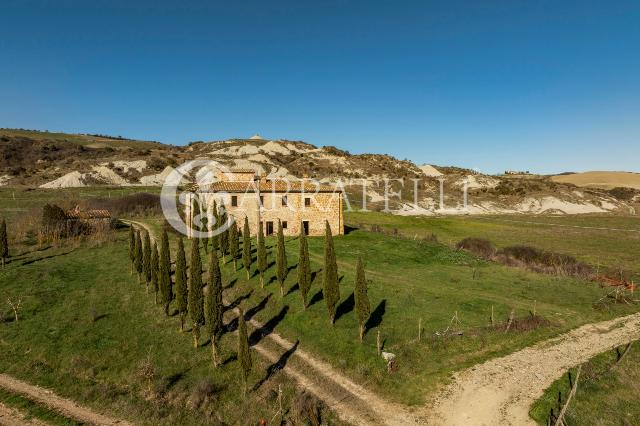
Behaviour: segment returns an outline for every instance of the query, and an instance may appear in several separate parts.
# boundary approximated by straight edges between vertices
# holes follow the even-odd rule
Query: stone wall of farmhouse
[[[285,235],[298,235],[303,221],[309,221],[309,236],[322,236],[325,232],[325,219],[329,222],[333,235],[344,235],[344,221],[342,207],[342,193],[284,193],[262,192],[263,207],[259,209],[258,196],[254,191],[248,193],[202,193],[201,196],[206,198],[205,203],[208,207],[207,217],[212,217],[212,208],[214,199],[218,205],[224,204],[227,213],[233,216],[242,229],[244,218],[248,217],[251,235],[257,234],[259,220],[262,220],[264,232],[267,233],[267,222],[273,222],[273,233],[277,232],[278,219],[287,225],[283,230]],[[237,196],[237,206],[232,206],[232,196]],[[310,205],[306,206],[305,201],[308,197]],[[286,195],[286,206],[282,201]]]

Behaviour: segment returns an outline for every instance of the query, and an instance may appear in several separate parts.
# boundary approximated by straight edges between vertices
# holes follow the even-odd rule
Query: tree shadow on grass
[[[74,249],[71,250],[66,252],[41,257],[34,259],[28,260],[21,263],[22,266],[28,265],[41,261],[58,257],[62,256],[67,255],[76,250]]]
[[[299,289],[300,288],[298,283],[295,284],[289,288],[290,289],[286,292],[285,296],[287,296],[292,293]]]
[[[243,295],[237,297],[237,298],[224,308],[224,312],[234,309],[244,300],[250,298],[253,292],[253,289],[247,293]]]
[[[311,283],[313,283],[322,271],[322,269],[319,269],[319,270],[311,272]]]
[[[103,313],[105,314],[100,314],[96,315],[92,318],[92,322],[97,322],[102,319],[106,318],[110,315],[107,313]]]
[[[337,321],[345,314],[350,312],[354,310],[355,304],[355,299],[353,291],[345,300],[341,302],[339,306],[337,307],[336,312],[335,321]]]
[[[308,307],[309,306],[310,307],[316,303],[317,303],[323,300],[324,298],[323,293],[323,289],[320,289],[319,291],[315,293],[309,301]]]
[[[374,310],[371,314],[365,325],[365,334],[371,329],[380,326],[382,322],[384,315],[386,311],[386,299],[383,299]]]
[[[237,354],[233,354],[223,361],[221,365],[223,366],[235,361],[237,361]]]
[[[166,387],[166,389],[170,389],[178,382],[184,378],[188,370],[186,370],[182,372],[178,372],[167,377],[164,380]]]
[[[344,228],[344,234],[347,235],[354,231],[359,229],[360,228],[349,226],[350,225],[345,225]]]
[[[288,350],[282,354],[280,358],[274,363],[270,365],[267,369],[264,377],[259,381],[255,384],[252,390],[255,391],[258,389],[277,372],[285,367],[290,357],[294,354],[300,344],[298,339],[295,344]]]
[[[223,330],[222,334],[231,333],[235,332],[237,330],[238,326],[238,317],[235,317],[223,326]]]
[[[254,330],[249,337],[249,342],[251,346],[253,346],[261,341],[265,337],[272,333],[275,328],[285,317],[289,309],[289,305],[285,305],[277,315],[272,318],[260,327]]]
[[[246,311],[244,315],[245,321],[250,321],[254,316],[265,308],[270,298],[272,297],[272,293],[268,293],[257,305],[253,307]]]
[[[237,278],[234,278],[226,285],[222,288],[225,290],[233,287],[237,281]]]

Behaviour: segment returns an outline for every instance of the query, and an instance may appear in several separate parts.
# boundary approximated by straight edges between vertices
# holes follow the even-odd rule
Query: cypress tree
[[[159,270],[159,258],[157,245],[154,241],[153,245],[151,257],[151,287],[154,292],[155,298],[155,303],[158,304],[158,298],[159,282],[158,284],[159,276],[158,278]]]
[[[171,278],[171,263],[168,238],[166,230],[163,230],[161,242],[161,247],[159,261],[159,274],[158,278],[161,298],[161,301],[164,306],[165,315],[169,316],[169,307],[173,298]]]
[[[361,258],[359,257],[356,271],[355,284],[355,308],[359,323],[359,333],[360,341],[363,341],[365,330],[365,325],[370,315],[370,304],[367,292],[367,284],[365,274],[364,265]]]
[[[0,224],[0,256],[2,263],[3,269],[5,265],[5,261],[9,256],[8,238],[7,231],[6,222],[4,218]]]
[[[138,273],[139,282],[142,283],[143,263],[143,253],[142,240],[140,235],[140,231],[136,231],[135,252],[135,258],[134,263],[136,272]]]
[[[178,248],[176,260],[175,281],[176,300],[178,312],[180,316],[180,323],[181,321],[180,331],[184,331],[184,324],[188,309],[188,304],[187,273],[185,251],[182,236],[178,240]]]
[[[284,238],[282,224],[279,218],[278,223],[277,244],[276,267],[276,274],[278,282],[280,287],[280,292],[282,298],[284,295],[284,282],[286,278],[288,273],[288,269]]]
[[[209,226],[209,231],[215,231],[219,221],[219,214],[217,204],[214,200],[213,209],[213,218],[212,222]],[[217,234],[213,234],[210,239],[211,247],[212,251],[219,249],[219,237]]]
[[[143,248],[143,268],[147,293],[148,293],[151,280],[151,246],[149,233],[145,231],[144,235]]]
[[[299,260],[297,268],[297,273],[298,283],[303,300],[304,309],[306,309],[308,305],[308,295],[311,285],[311,272],[308,245],[303,226],[301,223],[299,241]]]
[[[238,336],[238,359],[242,370],[243,380],[243,397],[246,393],[248,378],[252,368],[252,359],[249,345],[247,329],[246,323],[244,317],[244,312],[240,309],[239,317]]]
[[[135,256],[135,236],[134,229],[133,225],[130,225],[129,238],[129,255],[131,267],[130,270],[130,274],[133,275]]]
[[[193,239],[192,242],[191,256],[189,272],[188,305],[188,310],[191,318],[193,329],[194,347],[198,347],[200,332],[200,327],[204,324],[203,299],[202,267],[199,249],[199,239]],[[213,254],[216,251],[212,250]]]
[[[208,217],[204,217],[203,219],[202,217],[202,227],[201,231],[206,233],[209,229]],[[203,247],[205,254],[208,254],[208,238],[203,238]]]
[[[326,221],[324,260],[323,287],[324,297],[328,310],[331,324],[334,324],[337,306],[340,299],[338,276],[337,265],[334,247],[331,230],[328,221]]]
[[[237,225],[234,219],[230,227],[229,234],[229,249],[230,255],[233,261],[234,269],[234,273],[237,269],[237,259],[239,252],[239,238]]]
[[[227,229],[224,229],[219,235],[220,250],[222,254],[223,264],[227,262],[225,256],[228,251],[229,247],[229,234]],[[219,227],[224,226],[228,218],[227,214],[224,210],[224,205],[221,205],[222,212],[220,216],[220,222]]]
[[[205,308],[206,328],[207,332],[211,339],[212,355],[214,366],[219,366],[219,361],[218,350],[219,340],[222,334],[223,322],[222,283],[221,271],[220,270],[218,255],[215,251],[211,251],[209,265],[208,269],[209,275],[207,292],[205,300]]]
[[[262,222],[260,222],[258,231],[257,240],[257,268],[259,272],[260,278],[260,284],[261,288],[264,288],[264,274],[267,268],[267,256],[265,244],[265,239],[263,231],[263,227]]]
[[[250,278],[250,272],[252,260],[251,251],[251,241],[248,220],[245,216],[243,231],[243,255],[242,259],[243,261],[243,265],[246,271],[248,281]]]

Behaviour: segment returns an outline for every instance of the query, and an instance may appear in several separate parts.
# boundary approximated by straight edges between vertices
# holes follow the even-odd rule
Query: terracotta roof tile
[[[111,218],[111,213],[107,210],[88,210],[84,211],[75,209],[66,212],[67,217],[71,219],[96,219]]]
[[[263,180],[262,180],[258,182],[223,181],[205,185],[199,190],[202,192],[256,192],[259,182],[259,192],[306,192],[310,193],[319,192],[342,192],[341,189],[330,185],[326,185],[308,181]]]

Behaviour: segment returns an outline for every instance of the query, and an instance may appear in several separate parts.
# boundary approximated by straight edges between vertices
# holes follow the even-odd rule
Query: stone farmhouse
[[[218,206],[223,205],[228,215],[233,216],[241,230],[246,216],[252,236],[257,234],[259,223],[262,222],[265,235],[271,235],[277,232],[278,220],[282,221],[284,235],[298,235],[301,227],[308,236],[320,236],[325,234],[325,220],[329,223],[333,235],[344,235],[343,200],[343,193],[342,189],[308,180],[271,179],[257,175],[255,171],[250,169],[235,169],[217,173],[217,181],[203,186],[197,189],[201,208],[211,222],[214,200]],[[186,218],[192,217],[187,213]]]

